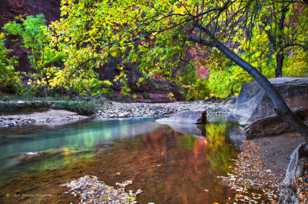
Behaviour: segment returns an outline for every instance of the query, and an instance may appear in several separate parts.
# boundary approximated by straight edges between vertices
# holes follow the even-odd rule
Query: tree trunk
[[[282,97],[279,93],[266,77],[263,75],[255,68],[227,47],[222,43],[216,39],[214,35],[206,28],[198,24],[198,28],[200,29],[211,38],[211,45],[221,51],[224,55],[242,68],[252,76],[260,86],[264,89],[266,94],[270,99],[274,107],[275,112],[284,120],[294,128],[298,132],[304,137],[306,143],[308,143],[308,128],[300,118],[299,118],[291,111]],[[207,46],[209,45],[209,42],[203,41],[201,40],[198,42]]]
[[[289,9],[289,5],[284,5],[286,4],[282,3],[281,14],[279,21],[278,33],[277,40],[277,45],[274,47],[278,48],[278,52],[276,55],[276,62],[275,77],[282,77],[282,71],[284,58],[284,54],[283,43],[285,40],[283,39],[285,35],[284,36],[285,18],[287,13]]]
[[[272,84],[269,81],[266,77],[261,74],[258,70],[248,63],[241,58],[231,50],[223,44],[217,40],[214,42],[214,46],[218,49],[226,56],[231,60],[241,67],[251,75],[256,81],[265,91],[267,95],[271,100],[274,106],[274,109],[277,114],[282,117],[282,119],[289,123],[290,125],[304,137],[306,142],[308,142],[308,128],[301,119],[298,118],[289,108],[282,97]]]
[[[282,77],[282,70],[284,58],[284,56],[283,52],[279,52],[278,54],[277,52],[276,60],[276,64],[275,75],[276,79],[278,77]]]

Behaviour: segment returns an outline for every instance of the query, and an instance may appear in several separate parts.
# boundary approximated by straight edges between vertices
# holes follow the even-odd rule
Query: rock
[[[248,84],[243,86],[241,93],[237,100],[236,105],[236,113],[242,117],[241,122],[249,124],[260,119],[276,115],[274,111],[273,106],[269,98],[265,94],[264,90],[255,82]],[[271,79],[270,81],[275,87],[283,97],[286,101],[289,107],[293,110],[301,108],[308,109],[308,78],[294,78],[285,77],[281,78]]]
[[[226,105],[215,106],[207,108],[207,121],[210,122],[215,122],[228,121],[232,121],[237,122],[239,119],[239,117],[230,110],[230,106],[232,106],[228,104]]]
[[[168,123],[167,125],[173,129],[175,131],[182,134],[186,134],[198,136],[205,136],[206,134],[205,127],[204,129],[201,125],[195,124],[185,123],[187,124],[180,123],[182,124],[176,123]],[[158,119],[157,121],[160,123]],[[165,124],[167,123],[163,123],[161,124]]]
[[[258,137],[273,136],[281,134],[295,131],[288,123],[284,121],[278,116],[273,115],[275,116],[264,117],[266,118],[260,119],[255,121],[246,128],[245,132],[248,139],[252,139]],[[296,110],[295,113],[298,117],[305,121],[308,121],[308,109],[302,110],[304,109],[299,109],[301,110]]]
[[[205,111],[184,111],[186,112],[182,112],[176,113],[167,118],[156,120],[160,123],[178,123],[198,124],[205,124],[207,121],[207,112]]]
[[[233,126],[235,127],[230,128],[229,134],[229,138],[232,144],[236,147],[240,147],[240,144],[241,146],[244,140],[245,142],[246,136],[245,132],[242,127],[238,126]]]

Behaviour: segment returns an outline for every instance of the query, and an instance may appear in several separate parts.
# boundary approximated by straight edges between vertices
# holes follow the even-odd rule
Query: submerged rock
[[[176,113],[167,118],[165,118],[157,120],[157,122],[162,123],[169,123],[192,124],[205,124],[207,121],[207,112],[205,111],[184,111],[186,112],[182,112]]]
[[[172,128],[175,131],[179,133],[185,134],[189,134],[197,136],[205,136],[206,134],[205,128],[201,125],[197,124],[193,124],[185,123],[187,124],[180,123],[182,124],[176,123],[167,123],[167,124],[163,122],[162,124],[165,124]],[[159,123],[160,123],[158,119],[157,121]]]

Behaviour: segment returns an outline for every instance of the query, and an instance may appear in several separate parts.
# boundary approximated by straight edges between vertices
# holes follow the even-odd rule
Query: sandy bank
[[[51,110],[41,112],[37,112],[26,114],[22,114],[6,115],[0,116],[0,128],[24,127],[33,126],[41,126],[54,127],[73,123],[88,119],[90,118],[90,117],[77,114],[77,113],[64,110],[57,110],[49,109]]]

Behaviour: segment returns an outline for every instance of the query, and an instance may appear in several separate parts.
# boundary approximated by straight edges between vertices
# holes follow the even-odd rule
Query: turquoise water
[[[157,203],[202,203],[225,202],[234,194],[225,186],[221,185],[217,176],[225,175],[232,164],[232,159],[236,157],[236,152],[228,137],[234,125],[227,123],[209,123],[202,127],[192,126],[175,126],[171,127],[157,123],[152,119],[131,119],[125,120],[92,121],[53,129],[19,129],[0,132],[0,203],[11,203],[10,198],[6,198],[6,194],[18,193],[18,195],[29,194],[39,195],[48,184],[50,189],[60,189],[59,184],[72,177],[90,174],[101,178],[110,183],[133,178],[134,185],[145,191],[139,196],[140,203],[147,203],[153,201]],[[54,203],[65,203],[59,195],[50,192]],[[18,200],[18,203],[33,203],[32,198]],[[118,171],[123,178],[115,178]]]
[[[28,165],[29,161],[36,160],[36,157],[58,157],[63,154],[84,153],[88,153],[94,151],[99,146],[103,146],[107,147],[111,145],[114,140],[132,137],[152,131],[160,126],[152,119],[136,119],[134,120],[119,120],[95,121],[54,129],[45,129],[47,130],[37,129],[32,130],[26,129],[18,129],[8,132],[1,131],[0,136],[0,158],[0,177],[6,177],[10,174],[25,170],[26,169],[33,169],[33,164]],[[57,168],[58,164],[55,162],[49,165],[53,168]]]

